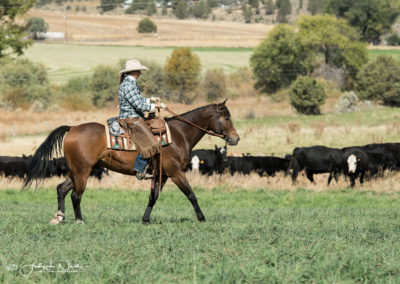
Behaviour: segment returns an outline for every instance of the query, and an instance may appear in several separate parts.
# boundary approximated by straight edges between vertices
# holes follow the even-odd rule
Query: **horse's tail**
[[[41,182],[45,179],[50,165],[52,156],[56,154],[57,156],[61,154],[61,151],[63,140],[65,133],[69,131],[71,127],[65,125],[59,127],[51,132],[44,142],[42,143],[36,151],[30,163],[28,172],[24,180],[23,188],[29,188],[32,184],[35,179],[36,183]]]

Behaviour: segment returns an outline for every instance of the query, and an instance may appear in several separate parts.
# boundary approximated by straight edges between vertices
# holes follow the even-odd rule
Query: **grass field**
[[[99,65],[103,65],[116,66],[121,59],[137,58],[141,60],[155,61],[162,66],[165,64],[167,57],[171,55],[173,47],[154,47],[132,46],[98,45],[56,44],[36,43],[25,51],[25,57],[35,62],[44,64],[47,69],[49,77],[52,83],[60,85],[68,81],[71,77],[78,76],[91,75],[93,68]],[[221,68],[227,72],[233,71],[240,67],[249,67],[249,59],[253,51],[253,48],[225,48],[221,47],[209,48],[199,48],[192,48],[193,52],[199,56],[203,70],[217,68]],[[400,60],[400,50],[370,50],[370,57],[373,59],[380,55],[388,55]]]
[[[86,223],[82,225],[74,224],[71,204],[67,198],[66,224],[59,226],[52,226],[47,223],[56,210],[55,191],[47,189],[31,190],[27,192],[11,189],[0,191],[0,232],[1,262],[0,282],[5,283],[220,283],[297,283],[301,282],[314,283],[400,283],[400,253],[400,205],[399,194],[375,193],[370,191],[336,190],[318,193],[302,189],[294,191],[260,189],[252,191],[240,190],[229,192],[217,188],[210,190],[195,188],[199,203],[207,219],[206,223],[198,223],[191,205],[181,193],[169,187],[162,195],[153,212],[151,224],[145,225],[140,222],[148,197],[148,191],[127,191],[89,188],[83,197],[82,208]],[[59,273],[46,272],[39,264]],[[60,264],[68,272],[61,272]]]

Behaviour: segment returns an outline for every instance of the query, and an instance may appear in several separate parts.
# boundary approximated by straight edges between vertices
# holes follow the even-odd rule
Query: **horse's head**
[[[223,135],[224,139],[228,144],[233,146],[238,144],[240,138],[231,120],[231,116],[229,111],[225,104],[226,100],[223,102],[215,105],[216,111],[212,115],[210,122],[209,129],[218,134]]]

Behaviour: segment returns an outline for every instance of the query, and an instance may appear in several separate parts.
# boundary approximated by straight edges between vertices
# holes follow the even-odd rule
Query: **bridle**
[[[225,141],[228,136],[225,132],[224,128],[222,126],[223,131],[223,134],[219,134],[214,132],[210,130],[208,130],[195,124],[179,115],[174,112],[167,107],[165,110],[182,121],[183,121],[201,130],[207,134],[221,138]],[[222,119],[220,116],[218,119],[218,122],[222,124]],[[216,112],[222,112],[220,111],[216,110],[218,111]]]

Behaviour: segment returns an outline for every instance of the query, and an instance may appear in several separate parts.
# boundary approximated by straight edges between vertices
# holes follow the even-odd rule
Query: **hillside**
[[[136,29],[139,21],[145,16],[139,15],[113,14],[79,13],[70,12],[66,13],[66,21],[64,18],[65,13],[60,11],[32,9],[28,14],[32,17],[41,17],[48,23],[50,32],[66,32],[68,43],[103,44],[146,46],[160,46],[169,47],[173,46],[206,47],[254,47],[260,42],[273,27],[273,25],[261,24],[246,24],[242,22],[236,22],[220,20],[213,21],[189,19],[187,20],[180,20],[172,18],[157,16],[151,18],[158,27],[158,36],[139,34]]]

